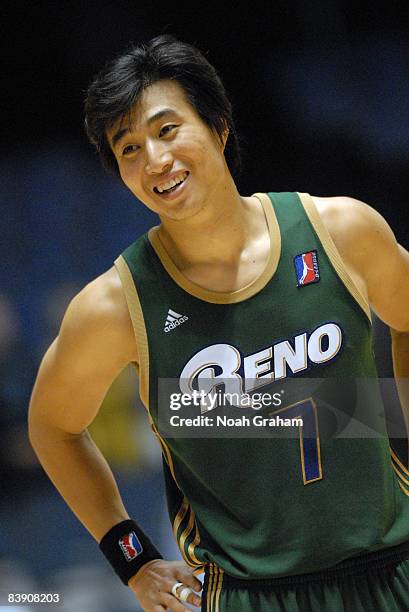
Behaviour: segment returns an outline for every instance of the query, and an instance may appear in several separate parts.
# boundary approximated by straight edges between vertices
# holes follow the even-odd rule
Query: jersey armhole
[[[372,325],[370,305],[350,276],[343,262],[340,254],[328,230],[322,220],[320,215],[310,194],[306,193],[298,193],[299,198],[310,221],[334,269],[348,291],[367,316]]]
[[[124,257],[121,254],[114,262],[115,267],[119,275],[123,288],[131,318],[139,355],[139,363],[134,362],[139,378],[139,392],[141,400],[146,409],[150,426],[160,445],[166,461],[177,484],[172,457],[169,448],[160,435],[158,430],[150,413],[149,398],[149,352],[146,327],[140,300],[132,274]]]
[[[161,447],[162,452],[177,487],[180,489],[176,478],[173,460],[171,452],[167,444],[161,436],[152,418],[149,408],[149,351],[146,327],[142,309],[136,286],[131,272],[123,256],[121,254],[114,262],[115,267],[119,275],[126,299],[131,318],[139,355],[139,364],[134,363],[139,374],[140,397],[147,411],[149,422],[152,429]],[[195,546],[200,542],[200,537],[193,509],[189,505],[191,513],[191,518],[186,529],[183,532],[181,537],[182,541],[181,553],[187,563],[198,571],[202,571],[203,563],[195,556],[194,551]],[[188,558],[184,549],[184,542],[191,533],[193,528],[195,528],[195,535],[193,541],[189,544],[188,551],[190,559]]]
[[[115,261],[114,264],[120,278],[125,296],[133,327],[139,358],[139,363],[134,362],[139,379],[139,392],[142,401],[149,414],[149,354],[147,336],[144,318],[139,298],[131,272],[124,258],[121,254]]]

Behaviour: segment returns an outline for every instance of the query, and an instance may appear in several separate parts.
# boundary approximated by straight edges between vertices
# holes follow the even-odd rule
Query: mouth
[[[182,189],[185,182],[189,175],[189,171],[184,171],[174,176],[169,180],[158,185],[153,188],[154,193],[162,197],[166,197],[178,192]]]

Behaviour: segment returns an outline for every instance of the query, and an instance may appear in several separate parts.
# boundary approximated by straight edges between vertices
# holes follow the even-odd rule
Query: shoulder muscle
[[[409,329],[409,253],[397,242],[392,230],[382,215],[366,203],[347,197],[321,198],[314,197],[316,206],[344,261],[363,279],[371,307],[385,323],[399,330]]]
[[[59,335],[48,350],[42,362],[33,392],[30,408],[31,420],[46,423],[70,433],[78,433],[88,426],[95,416],[110,385],[119,372],[131,361],[138,361],[132,325],[118,275],[113,267],[107,272],[88,284],[71,302],[64,316]]]

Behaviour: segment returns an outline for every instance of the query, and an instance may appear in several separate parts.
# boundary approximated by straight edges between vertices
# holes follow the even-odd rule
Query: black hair
[[[89,139],[96,147],[104,168],[111,174],[119,175],[118,165],[107,138],[106,131],[120,119],[129,115],[144,89],[155,82],[166,79],[174,80],[182,87],[189,102],[204,122],[221,137],[227,127],[229,134],[225,149],[226,162],[233,176],[237,176],[241,166],[240,147],[232,116],[232,107],[223,84],[215,69],[198,49],[192,45],[178,40],[171,35],[167,34],[153,38],[149,42],[131,46],[128,51],[108,63],[96,76],[88,87],[85,103],[85,128]]]

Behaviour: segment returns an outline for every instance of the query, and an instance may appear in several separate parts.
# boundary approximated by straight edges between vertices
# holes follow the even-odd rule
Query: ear
[[[225,123],[225,126],[221,135],[220,136],[220,142],[222,146],[222,151],[224,151],[228,139],[229,133],[229,129],[227,125]]]

